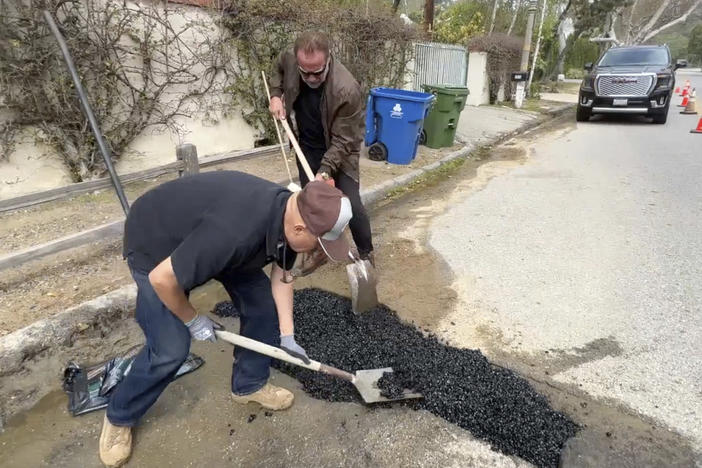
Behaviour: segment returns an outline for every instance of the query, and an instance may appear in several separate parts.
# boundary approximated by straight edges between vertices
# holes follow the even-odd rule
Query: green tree
[[[587,0],[573,0],[571,5],[575,18],[575,25],[576,33],[595,34],[605,34],[609,32],[603,28],[609,15],[619,12],[629,4],[629,0],[601,0],[594,2]]]
[[[599,48],[596,44],[589,41],[589,39],[581,37],[576,39],[575,36],[572,36],[569,38],[568,51],[565,62],[565,70],[576,70],[581,71],[585,63],[590,62],[595,62],[599,57]]]
[[[485,15],[481,10],[483,6],[475,2],[465,1],[453,4],[441,12],[435,21],[434,39],[439,42],[465,45],[470,38],[482,34],[485,29]]]
[[[689,38],[687,51],[689,58],[697,63],[702,63],[702,24],[698,24],[698,25],[694,27],[690,34]]]

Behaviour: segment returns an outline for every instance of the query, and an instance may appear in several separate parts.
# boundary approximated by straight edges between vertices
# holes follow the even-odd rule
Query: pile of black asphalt
[[[400,320],[396,313],[383,305],[359,315],[353,313],[350,299],[319,289],[296,290],[294,315],[296,339],[312,359],[349,371],[392,367],[394,372],[383,376],[379,384],[386,396],[397,396],[405,388],[422,393],[425,398],[392,403],[426,410],[471,432],[474,436],[489,442],[493,448],[509,455],[515,455],[541,467],[557,467],[564,443],[577,432],[578,426],[565,415],[551,408],[546,398],[535,391],[527,380],[510,370],[493,365],[477,350],[455,348],[442,343],[437,337]],[[350,383],[302,368],[275,361],[273,366],[301,381],[304,391],[316,398],[330,401],[361,402],[361,398]],[[221,316],[237,316],[236,311],[229,302],[218,304],[213,312]]]

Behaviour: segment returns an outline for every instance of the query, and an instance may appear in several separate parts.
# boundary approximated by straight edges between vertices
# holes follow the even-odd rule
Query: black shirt
[[[293,105],[299,136],[300,143],[305,153],[318,154],[323,154],[327,149],[322,121],[321,108],[321,102],[324,90],[324,84],[315,89],[311,88],[300,78],[300,92]]]
[[[297,254],[284,242],[283,220],[286,204],[291,192],[276,184],[251,175],[232,171],[216,171],[180,178],[163,184],[142,195],[133,203],[125,224],[123,254],[133,269],[149,272],[169,255],[179,284],[186,292],[212,279],[220,279],[229,274],[256,271],[275,260],[281,268],[292,269]]]

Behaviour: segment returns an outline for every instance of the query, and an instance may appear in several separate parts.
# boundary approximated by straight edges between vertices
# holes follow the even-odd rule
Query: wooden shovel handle
[[[272,115],[280,148],[285,164],[287,173],[288,173],[290,184],[293,184],[292,174],[290,170],[286,152],[284,146],[279,126],[277,117]],[[264,71],[261,71],[262,77],[268,100],[269,104],[271,100],[271,96],[265,73]]]
[[[288,137],[291,142],[299,160],[310,182],[316,178],[310,167],[300,147],[294,134],[289,126],[287,120],[282,120],[281,122],[284,129]]]
[[[215,333],[218,339],[220,339],[236,346],[240,346],[249,350],[302,367],[315,371],[320,371],[321,363],[311,360],[307,364],[303,360],[293,356],[281,349],[237,334],[225,331],[216,330]]]
[[[315,371],[321,372],[352,382],[356,379],[354,375],[339,369],[311,360],[308,364],[298,358],[292,356],[283,350],[242,336],[231,332],[216,330],[215,333],[217,338],[230,343],[256,352],[274,358],[302,367]]]
[[[347,372],[324,364],[320,364],[319,371],[324,373],[330,375],[346,380],[353,383],[355,378],[353,374]]]

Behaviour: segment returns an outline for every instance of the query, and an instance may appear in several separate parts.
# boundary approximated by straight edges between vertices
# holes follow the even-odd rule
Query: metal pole
[[[64,39],[49,11],[44,10],[43,14],[50,28],[58,43],[71,76],[84,111],[87,117],[108,171],[119,200],[126,216],[130,208],[128,202],[123,190],[119,179],[112,164],[108,149],[103,139],[99,126],[90,106],[85,91],[82,86],[81,82],[69,51]]]
[[[425,31],[430,34],[433,32],[434,13],[435,5],[435,0],[425,0],[424,11],[424,21]]]
[[[530,52],[531,48],[532,32],[534,24],[534,18],[536,10],[536,4],[537,0],[529,0],[527,25],[525,35],[523,46],[520,68],[520,72],[526,72],[528,69]],[[515,104],[516,108],[521,108],[525,94],[525,82],[520,80],[517,85]]]

